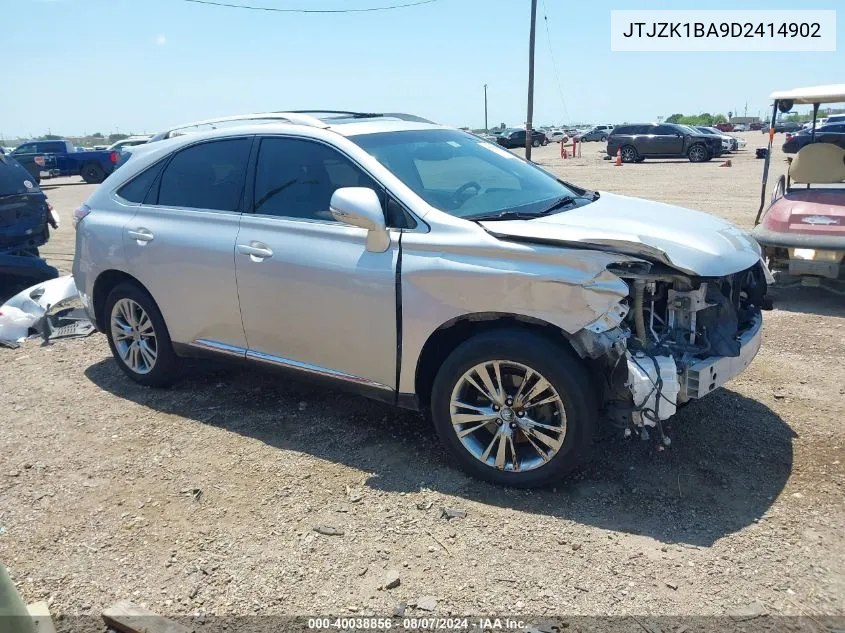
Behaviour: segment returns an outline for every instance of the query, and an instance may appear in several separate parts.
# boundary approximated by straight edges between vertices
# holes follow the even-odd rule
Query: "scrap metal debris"
[[[441,515],[441,517],[444,517],[448,520],[459,518],[466,518],[467,512],[463,510],[452,508],[443,508]]]

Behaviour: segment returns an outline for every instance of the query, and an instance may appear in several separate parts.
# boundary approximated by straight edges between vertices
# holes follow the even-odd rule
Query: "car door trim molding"
[[[254,360],[325,378],[330,378],[340,380],[362,386],[391,392],[395,391],[392,387],[361,377],[323,367],[253,350],[246,350],[246,356],[247,360]]]
[[[396,391],[391,387],[368,379],[343,372],[266,353],[252,350],[208,339],[196,339],[190,343],[190,346],[235,357],[258,361],[273,365],[324,378],[334,379],[361,386],[376,389],[392,393]]]
[[[208,339],[196,339],[190,343],[191,346],[232,356],[242,358],[246,357],[247,350],[241,347],[228,344]]]

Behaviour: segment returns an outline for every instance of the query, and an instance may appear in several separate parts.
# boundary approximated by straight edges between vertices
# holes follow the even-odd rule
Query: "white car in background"
[[[565,143],[569,142],[570,138],[568,134],[564,131],[559,129],[552,129],[547,131],[546,130],[546,135],[550,142],[561,142]]]

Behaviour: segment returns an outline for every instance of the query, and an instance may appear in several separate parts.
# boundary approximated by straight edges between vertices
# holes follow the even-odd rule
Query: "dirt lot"
[[[469,479],[450,466],[429,425],[419,416],[348,395],[323,391],[256,370],[197,363],[182,382],[168,392],[143,389],[125,379],[111,359],[104,337],[0,351],[0,442],[4,457],[0,475],[0,556],[27,601],[48,600],[54,613],[95,613],[119,599],[131,599],[161,613],[391,614],[397,604],[431,596],[437,599],[436,613],[615,614],[721,615],[751,605],[772,614],[845,614],[845,500],[843,456],[845,441],[845,300],[812,288],[778,292],[775,311],[767,313],[763,348],[750,368],[726,387],[679,412],[669,429],[674,445],[666,452],[604,432],[590,466],[555,489],[531,492],[500,489]],[[560,161],[557,144],[535,152],[535,159],[573,183],[698,208],[750,227],[757,207],[762,162],[752,155],[765,136],[748,132],[749,149],[732,157],[732,168],[673,160],[618,167],[601,159],[599,143],[586,143],[581,159]],[[82,184],[46,184],[48,194],[65,222],[44,251],[52,263],[69,271],[74,246],[69,214],[93,189]],[[389,569],[399,573],[399,587],[380,590]],[[466,518],[443,519],[443,507],[465,510]],[[330,537],[314,530],[327,525],[344,532]],[[773,162],[776,176],[785,169],[780,155]]]

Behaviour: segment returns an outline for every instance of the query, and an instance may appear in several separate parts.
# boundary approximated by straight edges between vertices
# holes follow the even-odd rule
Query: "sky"
[[[309,108],[410,112],[451,126],[484,127],[484,83],[488,85],[489,126],[521,124],[525,121],[530,0],[440,0],[424,5],[383,12],[331,14],[270,13],[196,4],[180,0],[0,0],[5,50],[1,75],[6,92],[0,103],[0,138],[29,137],[48,133],[68,135],[153,132],[188,121],[247,112]],[[610,9],[836,9],[843,0],[814,0],[811,7],[799,7],[794,0],[645,0],[629,1],[539,0],[536,48],[534,124],[647,122],[676,113],[734,113],[765,116],[771,91],[845,81],[845,40],[838,34],[836,52],[772,53],[610,52]],[[385,6],[401,0],[226,0],[232,3],[288,8],[329,9]]]

